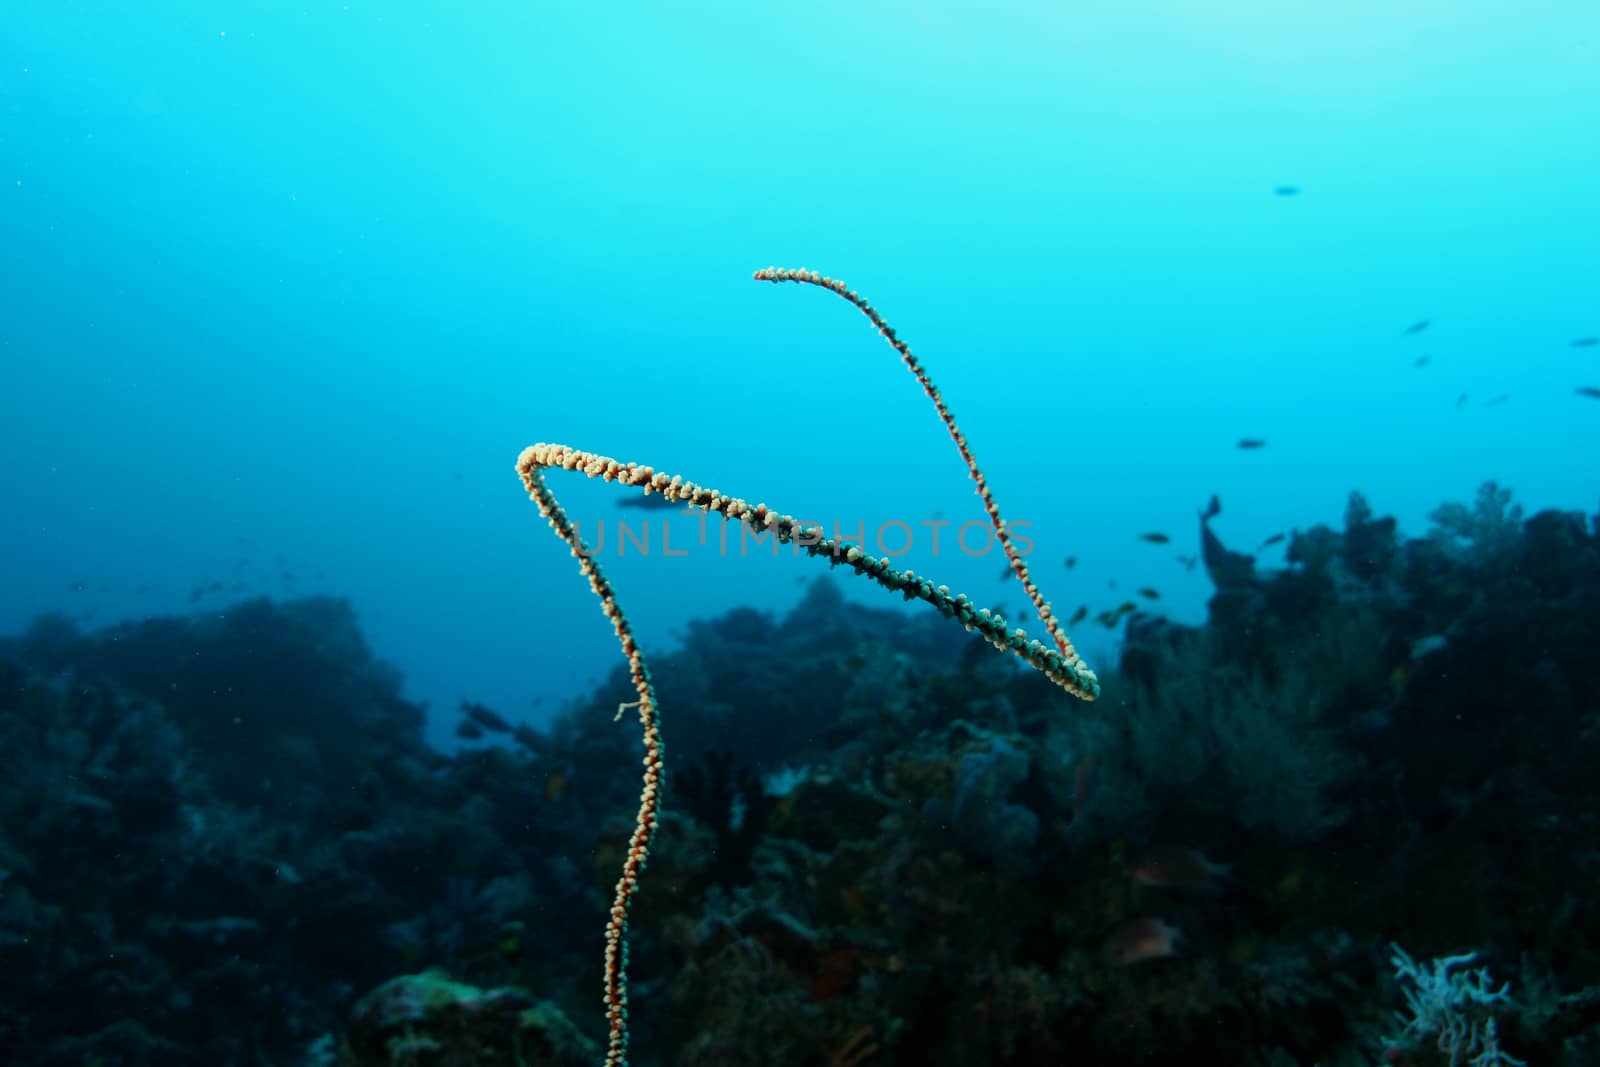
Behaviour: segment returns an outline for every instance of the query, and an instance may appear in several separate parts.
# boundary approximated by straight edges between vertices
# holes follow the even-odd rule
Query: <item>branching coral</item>
[[[1525,1063],[1500,1049],[1496,1014],[1514,1010],[1508,982],[1495,989],[1486,967],[1469,967],[1479,958],[1475,952],[1436,958],[1424,969],[1397,944],[1392,946],[1392,961],[1397,978],[1406,984],[1407,1013],[1397,1013],[1397,1019],[1405,1026],[1389,1047],[1400,1049],[1423,1046],[1429,1039],[1440,1053],[1449,1057],[1450,1067],[1522,1067]]]
[[[944,401],[917,358],[871,304],[841,282],[810,271],[770,268],[754,273],[757,280],[809,284],[833,291],[861,311],[900,355],[934,405],[963,458],[1011,568],[1021,582],[1055,647],[1030,639],[1022,629],[1010,630],[1002,615],[973,607],[970,599],[909,570],[896,570],[887,558],[874,558],[856,544],[824,537],[820,528],[799,523],[792,516],[648,467],[557,444],[535,444],[520,455],[516,468],[530,495],[554,531],[567,543],[618,636],[638,699],[618,709],[637,707],[645,746],[643,782],[638,813],[607,924],[604,977],[609,1037],[607,1067],[625,1065],[628,1038],[626,973],[628,916],[659,820],[664,755],[657,702],[650,676],[628,622],[598,564],[543,479],[546,469],[558,468],[617,482],[738,521],[760,533],[770,531],[778,542],[794,544],[809,556],[844,566],[909,599],[920,599],[1003,650],[1013,653],[1070,693],[1089,701],[1099,694],[1099,681],[1079,656],[1034,582],[966,441]]]

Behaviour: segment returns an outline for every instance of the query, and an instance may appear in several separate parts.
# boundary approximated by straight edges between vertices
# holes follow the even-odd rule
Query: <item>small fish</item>
[[[545,790],[546,800],[556,800],[560,798],[572,774],[572,767],[568,765],[552,773],[547,779]]]
[[[1136,605],[1131,602],[1124,602],[1115,609],[1100,612],[1095,618],[1095,622],[1109,629],[1115,629],[1124,617],[1137,609]]]
[[[1177,947],[1183,936],[1180,930],[1155,917],[1142,917],[1130,921],[1117,928],[1102,945],[1102,957],[1106,963],[1116,966],[1123,966],[1150,960],[1168,958],[1176,955]]]
[[[1258,551],[1284,541],[1287,535],[1283,533],[1277,533],[1265,539],[1258,548]]]
[[[1140,595],[1152,600],[1160,599],[1160,594],[1156,589],[1149,587],[1140,587],[1137,591]]]
[[[471,720],[464,720],[457,724],[455,732],[457,737],[467,740],[478,740],[484,737],[484,730]]]
[[[1594,337],[1582,337],[1571,340],[1570,346],[1574,348],[1582,348],[1593,347],[1600,343],[1600,338]]]
[[[1578,387],[1575,391],[1578,395],[1593,398],[1600,398],[1600,389],[1592,386]]]
[[[651,495],[622,497],[616,501],[617,507],[647,510],[675,510],[688,507],[683,501],[670,500],[659,494],[649,494]]]
[[[1420,333],[1429,327],[1431,320],[1423,319],[1413,323],[1405,329],[1404,334],[1407,336],[1413,336]]]
[[[1169,845],[1156,845],[1145,850],[1137,861],[1127,866],[1126,873],[1137,884],[1148,887],[1177,889],[1204,892],[1218,892],[1229,872],[1229,866],[1212,862],[1198,849]]]
[[[1301,191],[1300,187],[1293,185],[1279,185],[1274,187],[1274,195],[1281,197],[1291,197],[1300,195]]]
[[[1244,438],[1237,441],[1237,447],[1242,450],[1256,450],[1266,446],[1267,441],[1263,439]]]
[[[1462,392],[1457,398],[1455,406],[1460,409],[1462,407],[1467,403],[1469,393]]]
[[[1505,403],[1510,399],[1510,394],[1501,394],[1483,403],[1482,407],[1495,407]]]
[[[1434,634],[1417,639],[1412,644],[1410,654],[1411,660],[1415,661],[1444,650],[1449,646],[1448,636],[1441,634]]]
[[[87,591],[89,587],[87,581],[76,580],[68,584],[67,588],[70,593],[79,593]]]
[[[1421,368],[1427,365],[1431,360],[1431,356],[1421,356],[1416,359],[1413,364],[1414,368]]]
[[[1158,532],[1149,532],[1139,535],[1139,539],[1148,543],[1155,544],[1166,544],[1170,542],[1170,537],[1164,533]]]
[[[1074,626],[1082,621],[1087,617],[1089,609],[1086,605],[1081,605],[1074,613],[1068,621],[1068,626]]]
[[[999,575],[1000,581],[1004,582],[1010,579],[1014,574],[1011,564],[1007,563]]]
[[[1078,561],[1077,556],[1068,556],[1064,562],[1065,568],[1069,570],[1074,568]]]
[[[486,730],[499,733],[512,733],[512,726],[508,721],[491,709],[479,703],[464,700],[460,708],[467,719]]]
[[[1189,555],[1179,555],[1175,557],[1178,562],[1184,566],[1186,570],[1192,571],[1199,561],[1198,557]]]

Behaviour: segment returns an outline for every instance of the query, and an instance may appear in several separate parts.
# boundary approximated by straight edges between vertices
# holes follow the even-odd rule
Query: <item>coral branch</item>
[[[627,919],[658,823],[664,752],[655,697],[648,669],[607,579],[543,479],[544,470],[558,468],[621,483],[737,521],[834,565],[847,567],[908,599],[921,599],[998,648],[1018,656],[1068,692],[1088,701],[1099,696],[1099,680],[1080,658],[1033,582],[962,434],[920,363],[871,305],[841,283],[812,272],[771,268],[754,274],[759,280],[804,282],[831,289],[856,305],[894,346],[930,397],[968,466],[986,510],[1009,560],[1057,647],[1052,649],[1019,629],[1009,631],[1005,618],[986,609],[975,609],[969,599],[908,570],[896,570],[887,558],[869,556],[860,546],[824,537],[819,527],[802,525],[786,514],[643,466],[556,444],[537,444],[523,450],[516,470],[541,513],[570,548],[614,628],[629,667],[638,700],[621,706],[638,708],[645,748],[643,782],[636,822],[607,923],[603,991],[610,1037],[605,1067],[625,1067],[628,1038],[627,989]]]
[[[965,438],[941,395],[912,351],[871,304],[840,280],[829,278],[813,271],[769,267],[755,272],[754,279],[775,282],[790,281],[828,289],[850,302],[867,317],[882,336],[893,346],[932,402],[967,466],[981,500],[1013,571],[1017,575],[1046,629],[1066,660],[1081,665],[1080,658],[1039,589],[1032,580],[1025,560],[1017,549]]]
[[[607,584],[539,476],[540,470],[555,467],[663,494],[668,499],[741,522],[758,533],[772,533],[780,543],[791,543],[809,555],[845,567],[908,599],[922,600],[981,636],[997,649],[1011,652],[1073,695],[1092,701],[1099,693],[1098,678],[1073,652],[1072,659],[1030,637],[1021,629],[1010,629],[1004,617],[987,609],[975,609],[971,599],[910,570],[896,570],[887,557],[878,558],[864,552],[859,545],[824,537],[820,527],[802,525],[791,516],[650,468],[562,445],[541,443],[523,450],[516,467],[542,511],[582,560],[585,572],[612,619],[631,665],[637,651]]]
[[[637,706],[645,749],[640,801],[622,872],[617,883],[607,925],[604,965],[604,994],[609,1032],[606,1067],[625,1067],[628,1037],[627,1020],[627,920],[638,879],[647,862],[650,845],[658,825],[664,747],[660,734],[656,699],[649,674],[625,616],[596,560],[586,549],[574,525],[543,482],[538,465],[528,461],[535,448],[529,448],[517,466],[530,495],[555,532],[570,546],[613,628],[629,665],[631,679],[639,700],[619,707],[618,717],[629,706]]]

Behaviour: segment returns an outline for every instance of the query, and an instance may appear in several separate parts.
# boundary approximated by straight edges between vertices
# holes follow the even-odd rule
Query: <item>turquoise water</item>
[[[1572,344],[1600,333],[1600,137],[1600,9],[1591,4],[1246,4],[752,5],[84,4],[13,0],[0,20],[0,530],[0,631],[55,610],[91,626],[149,614],[226,611],[243,596],[348,595],[370,640],[449,728],[464,697],[533,723],[614,668],[616,646],[575,565],[526,499],[512,466],[523,446],[549,440],[641,462],[868,537],[899,522],[915,535],[902,563],[1024,617],[998,555],[933,549],[927,522],[982,520],[964,469],[916,384],[858,314],[828,293],[752,283],[755,268],[803,265],[842,278],[871,298],[921,357],[963,426],[1008,518],[1031,524],[1035,575],[1060,612],[1103,610],[1150,586],[1174,619],[1199,622],[1210,583],[1174,557],[1197,553],[1196,510],[1219,494],[1218,535],[1247,551],[1278,532],[1338,518],[1352,489],[1416,534],[1433,508],[1494,478],[1528,508],[1593,508],[1600,427],[1600,348]],[[610,525],[605,563],[647,650],[671,648],[686,621],[744,603],[787,612],[816,564],[696,544],[696,521],[676,517],[668,556],[658,513],[618,510],[619,490],[565,474],[550,483],[580,522]],[[615,555],[616,521],[648,518],[653,552]],[[1092,662],[1110,664],[1116,636],[1089,623],[1074,634]]]

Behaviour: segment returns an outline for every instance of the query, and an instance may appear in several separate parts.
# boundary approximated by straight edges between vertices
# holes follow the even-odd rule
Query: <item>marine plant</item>
[[[614,592],[575,526],[545,483],[544,472],[554,467],[616,482],[741,523],[760,534],[771,533],[778,543],[792,544],[809,556],[842,566],[909,600],[922,600],[999,649],[1012,653],[1074,696],[1091,701],[1099,695],[1099,679],[1083,661],[1032,578],[961,430],[917,357],[871,304],[842,282],[811,271],[771,267],[755,272],[754,279],[776,283],[789,281],[828,289],[856,306],[893,347],[929,397],[966,464],[1008,563],[1022,584],[1054,647],[1032,638],[1021,628],[1011,629],[1001,614],[974,607],[970,598],[866,552],[861,545],[824,536],[821,527],[801,523],[788,514],[643,465],[553,443],[534,444],[521,452],[516,468],[526,488],[555,533],[567,543],[617,635],[638,699],[618,706],[617,718],[630,708],[637,708],[645,749],[640,803],[607,923],[603,977],[608,1029],[607,1067],[622,1067],[627,1063],[628,1023],[627,997],[628,917],[659,821],[664,755],[658,706],[649,671]]]

